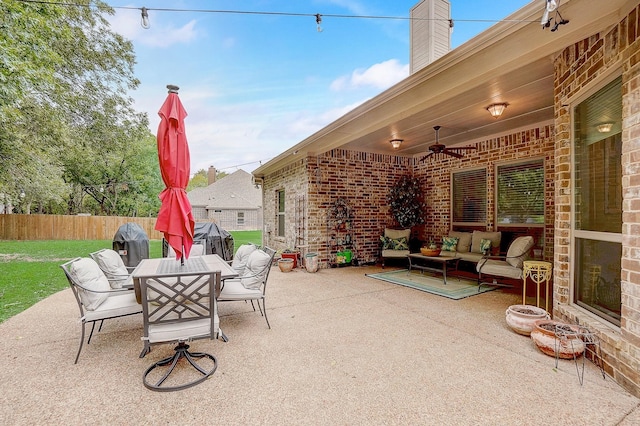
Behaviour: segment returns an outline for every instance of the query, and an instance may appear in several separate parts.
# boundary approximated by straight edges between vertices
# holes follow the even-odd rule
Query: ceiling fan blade
[[[432,155],[434,154],[434,152],[430,152],[430,153],[422,157],[419,161],[420,162],[424,161],[426,159]]]
[[[464,155],[459,153],[446,149],[442,152],[448,155],[452,156],[456,158],[462,158],[463,156]]]

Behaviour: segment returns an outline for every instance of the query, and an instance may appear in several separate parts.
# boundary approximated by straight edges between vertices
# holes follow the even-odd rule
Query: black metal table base
[[[155,363],[148,368],[143,375],[143,382],[146,387],[151,390],[164,392],[169,391],[175,391],[185,389],[201,383],[210,377],[217,370],[217,359],[211,354],[199,352],[188,352],[189,345],[181,341],[174,349],[175,351],[174,355],[161,360]],[[195,380],[183,384],[171,386],[163,386],[164,383],[175,368],[178,363],[182,358],[186,359],[202,376]],[[147,376],[158,367],[168,367],[167,370],[157,382],[151,384],[147,380]],[[213,368],[208,371],[196,363],[196,359],[207,358],[213,361]]]

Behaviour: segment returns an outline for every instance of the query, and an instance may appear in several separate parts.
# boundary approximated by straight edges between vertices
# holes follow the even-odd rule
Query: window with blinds
[[[573,259],[573,302],[616,326],[621,325],[622,289],[621,259],[623,255],[623,218],[622,121],[623,115],[622,80],[619,76],[573,107],[573,210],[572,233],[574,254]]]
[[[496,224],[544,224],[544,210],[545,206],[544,189],[544,163],[542,159],[512,164],[496,166]]]
[[[461,171],[452,173],[452,219],[453,225],[473,226],[486,225],[487,220],[486,216],[487,204],[487,179],[486,168]]]
[[[278,213],[277,211],[278,225],[278,237],[285,237],[285,191],[280,189],[277,193]]]

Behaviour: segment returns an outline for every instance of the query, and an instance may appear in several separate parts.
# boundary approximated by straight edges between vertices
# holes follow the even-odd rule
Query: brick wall
[[[389,212],[385,198],[389,189],[402,175],[414,173],[423,183],[427,205],[425,213],[426,225],[414,227],[414,237],[424,241],[433,236],[438,239],[450,230],[450,180],[451,170],[461,170],[482,165],[488,168],[488,217],[494,217],[494,196],[493,185],[495,165],[533,158],[544,158],[545,164],[547,211],[545,229],[544,258],[552,259],[554,225],[553,214],[554,169],[552,128],[549,124],[478,142],[476,151],[468,154],[462,159],[446,158],[417,163],[413,158],[336,149],[315,157],[309,157],[265,178],[264,196],[265,244],[278,249],[293,248],[296,244],[295,201],[298,196],[306,194],[305,242],[309,246],[306,251],[319,253],[321,265],[326,267],[335,249],[327,244],[332,231],[327,226],[327,214],[329,206],[340,196],[349,201],[353,209],[352,237],[355,255],[359,262],[369,263],[378,261],[380,253],[379,238],[385,227],[398,227]],[[277,203],[276,191],[285,188],[286,234],[284,238],[277,237]],[[491,222],[487,229],[494,229]]]
[[[352,236],[354,253],[359,262],[369,263],[377,261],[379,257],[379,237],[386,226],[395,226],[386,206],[385,198],[389,187],[401,176],[410,172],[412,159],[404,157],[358,152],[336,149],[320,155],[302,160],[272,175],[265,177],[264,198],[265,243],[277,249],[291,248],[295,246],[296,226],[295,219],[296,215],[295,208],[296,196],[306,195],[305,240],[308,252],[317,252],[322,267],[326,267],[334,249],[327,246],[331,231],[327,226],[327,212],[331,204],[339,197],[346,198],[353,208]],[[285,189],[286,233],[285,238],[277,237],[276,192],[280,189]]]
[[[307,160],[305,159],[296,162],[272,175],[265,176],[263,187],[263,222],[264,224],[263,235],[264,244],[277,250],[292,249],[296,246],[296,231],[294,218],[295,216],[295,200],[296,196],[306,194],[308,186],[307,165]],[[277,192],[281,190],[285,190],[285,237],[278,237],[278,203]]]
[[[606,370],[616,381],[636,395],[640,397],[640,236],[640,144],[640,6],[636,6],[619,24],[604,32],[596,34],[564,49],[555,59],[555,109],[556,145],[555,149],[556,181],[555,205],[556,211],[556,229],[554,247],[554,316],[572,322],[579,322],[597,332],[601,341]],[[615,329],[592,316],[570,305],[571,279],[571,242],[570,238],[571,220],[571,115],[567,104],[583,91],[592,87],[594,80],[601,81],[606,77],[617,75],[620,68],[622,76],[623,108],[622,139],[623,201],[622,258],[621,263],[622,317],[620,330]]]

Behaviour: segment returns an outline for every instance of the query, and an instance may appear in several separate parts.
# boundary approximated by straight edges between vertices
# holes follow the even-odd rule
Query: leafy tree
[[[132,99],[123,94],[139,85],[133,73],[135,59],[132,44],[111,30],[104,16],[114,11],[102,1],[78,0],[73,3],[27,2],[4,0],[0,4],[0,89],[0,162],[0,193],[19,203],[20,210],[28,213],[33,205],[40,212],[59,212],[64,208],[69,214],[88,210],[105,214],[156,214],[159,206],[157,195],[162,188],[154,140],[147,127],[147,116],[134,112]],[[18,197],[24,191],[25,198]]]
[[[208,178],[207,171],[203,169],[199,169],[193,176],[190,180],[186,191],[190,191],[194,189],[208,186]]]

